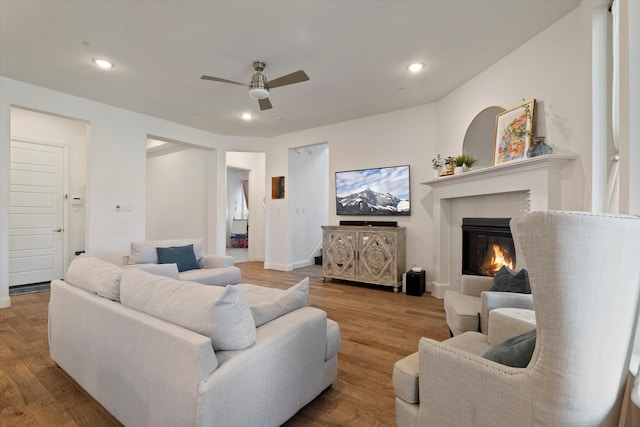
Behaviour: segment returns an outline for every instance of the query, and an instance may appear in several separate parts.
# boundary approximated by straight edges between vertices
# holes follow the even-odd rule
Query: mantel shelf
[[[546,168],[561,168],[567,163],[565,162],[576,159],[576,155],[563,155],[550,154],[546,155],[504,163],[500,165],[474,170],[460,174],[445,176],[429,181],[420,184],[427,185],[434,188],[457,184],[482,178],[496,177],[501,175],[526,171],[528,170]]]

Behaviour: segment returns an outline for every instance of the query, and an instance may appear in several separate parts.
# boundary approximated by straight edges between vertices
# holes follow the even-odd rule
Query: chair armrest
[[[526,294],[507,292],[482,292],[480,295],[481,300],[480,323],[481,333],[488,334],[488,320],[490,311],[497,308],[520,308],[533,310],[534,308],[533,298],[531,294]]]
[[[207,256],[203,256],[200,260],[200,264],[202,268],[206,269],[226,267],[234,265],[234,259],[232,256],[220,255],[209,255]]]
[[[481,292],[489,290],[493,285],[493,277],[481,276],[467,275],[463,275],[461,281],[461,293],[472,296],[480,297]]]
[[[514,368],[499,364],[463,350],[452,347],[445,342],[440,342],[422,337],[419,343],[419,395],[425,397],[421,399],[418,418],[418,425],[424,425],[428,419],[428,425],[439,426],[487,426],[496,425],[496,413],[500,413],[500,420],[512,420],[511,424],[507,421],[499,425],[533,425],[532,415],[530,373],[528,369]],[[509,405],[504,404],[504,396],[509,396]]]

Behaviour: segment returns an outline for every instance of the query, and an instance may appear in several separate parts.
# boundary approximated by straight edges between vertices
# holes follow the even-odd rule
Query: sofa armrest
[[[169,322],[123,306],[119,303],[101,297],[59,280],[51,282],[51,293],[49,307],[49,339],[51,358],[124,425],[155,425],[194,425],[193,421],[196,417],[197,386],[218,368],[218,361],[209,338]]]
[[[493,277],[482,276],[468,275],[462,275],[461,284],[461,293],[472,296],[480,297],[481,292],[489,290],[493,285]]]
[[[256,343],[250,348],[240,351],[225,351],[217,353],[221,364],[198,388],[198,406],[201,417],[197,425],[208,426],[280,426],[307,403],[317,396],[326,386],[324,382],[325,351],[327,332],[327,315],[323,311],[306,306],[281,316],[257,328]],[[229,411],[229,407],[251,409],[247,410]]]
[[[234,265],[234,259],[232,256],[220,255],[209,255],[203,256],[200,260],[200,264],[202,268],[207,269],[226,267]]]
[[[533,310],[534,308],[533,298],[531,294],[526,294],[507,292],[482,292],[480,296],[481,300],[480,323],[481,332],[487,335],[488,329],[488,320],[490,311],[497,308],[520,308]]]

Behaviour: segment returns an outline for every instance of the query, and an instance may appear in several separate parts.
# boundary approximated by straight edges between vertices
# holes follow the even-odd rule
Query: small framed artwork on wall
[[[493,161],[494,166],[507,162],[526,158],[526,153],[530,146],[532,136],[535,99],[532,99],[517,106],[496,116],[496,126]]]
[[[279,176],[277,177],[272,177],[272,199],[284,199],[285,195],[285,176]]]

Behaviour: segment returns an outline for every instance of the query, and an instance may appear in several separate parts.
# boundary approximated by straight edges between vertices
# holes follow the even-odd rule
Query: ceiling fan
[[[262,72],[266,66],[265,62],[260,60],[252,61],[252,66],[256,72],[252,77],[249,85],[249,94],[253,99],[257,99],[259,104],[260,110],[267,110],[273,108],[269,98],[269,90],[274,88],[297,83],[309,80],[307,74],[302,70],[297,71],[272,80],[268,82],[266,77]],[[248,86],[244,83],[205,75],[201,75],[201,79],[246,86]]]

